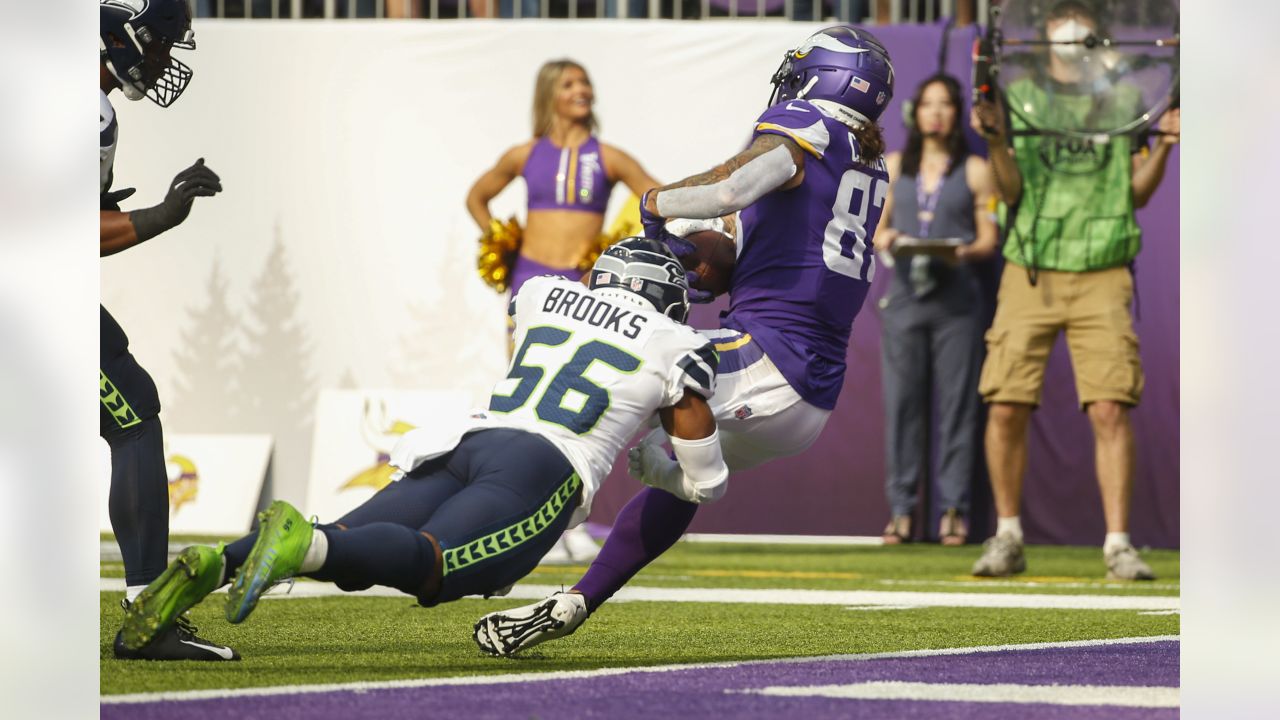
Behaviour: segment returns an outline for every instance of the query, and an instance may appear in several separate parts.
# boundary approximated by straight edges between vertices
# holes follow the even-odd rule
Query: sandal
[[[903,515],[898,516],[894,516],[884,530],[882,537],[883,544],[888,545],[896,545],[911,542],[911,516]]]
[[[967,540],[968,530],[966,521],[956,508],[951,508],[946,510],[942,517],[939,532],[939,538],[942,545],[947,546],[957,546],[964,545]]]

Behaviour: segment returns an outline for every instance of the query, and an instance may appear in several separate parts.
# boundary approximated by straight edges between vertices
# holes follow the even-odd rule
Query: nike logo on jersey
[[[811,112],[808,108],[801,106],[796,106],[789,102],[784,109],[791,110],[801,112]]]

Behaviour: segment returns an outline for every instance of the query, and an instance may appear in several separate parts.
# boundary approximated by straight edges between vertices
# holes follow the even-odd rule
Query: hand
[[[711,292],[693,287],[694,284],[700,281],[700,274],[696,271],[686,271],[686,278],[689,285],[688,294],[689,302],[697,304],[708,304],[714,301],[715,295]]]
[[[661,480],[674,461],[670,459],[660,445],[655,443],[641,442],[628,450],[628,473],[635,479],[650,487],[665,489],[661,484]]]
[[[169,227],[173,227],[183,222],[189,214],[193,202],[196,197],[211,197],[222,190],[219,177],[211,169],[204,165],[204,159],[200,158],[190,167],[180,172],[174,179],[167,194],[161,204],[163,211],[171,222]]]
[[[901,234],[899,230],[889,227],[883,227],[877,229],[873,237],[873,246],[876,251],[881,252],[892,252],[894,243]]]
[[[124,188],[119,190],[102,193],[100,197],[100,210],[119,210],[119,203],[133,195],[137,190],[134,188]]]
[[[179,173],[174,179],[163,201],[156,206],[133,211],[130,216],[138,241],[143,242],[180,224],[187,218],[195,197],[209,197],[222,190],[219,177],[210,169],[204,165],[204,159],[200,157],[195,164]]]
[[[972,128],[990,143],[1004,143],[1006,122],[1004,108],[999,101],[993,102],[981,99],[971,110],[970,121]]]
[[[640,215],[644,236],[653,239],[659,239],[665,224],[665,219],[656,212],[656,198],[653,204],[654,210],[650,210],[650,199],[655,193],[655,189],[649,189],[643,196],[640,203]]]
[[[650,198],[656,190],[647,191],[641,201],[640,208],[641,222],[644,229],[644,236],[648,238],[658,240],[668,247],[677,258],[681,258],[693,253],[696,249],[693,244],[668,231],[666,227],[666,218],[649,209]],[[654,206],[656,211],[656,200]]]
[[[1156,128],[1161,132],[1158,143],[1171,146],[1180,143],[1180,108],[1176,108],[1166,111],[1160,118]]]

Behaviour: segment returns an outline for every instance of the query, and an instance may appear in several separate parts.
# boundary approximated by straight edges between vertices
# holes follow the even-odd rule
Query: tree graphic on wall
[[[314,406],[314,384],[308,366],[309,340],[298,319],[298,295],[289,271],[288,260],[278,224],[274,231],[273,243],[262,271],[252,282],[249,306],[250,317],[244,328],[246,347],[238,369],[241,415],[240,427],[246,432],[268,432],[274,437],[273,474],[277,486],[302,487],[309,460]]]
[[[442,388],[487,389],[506,372],[506,359],[502,345],[492,345],[476,337],[450,337],[449,330],[458,326],[460,314],[470,316],[467,326],[478,327],[501,322],[502,306],[498,303],[477,305],[446,296],[447,291],[437,284],[424,284],[405,306],[408,316],[388,368],[395,387],[403,389]],[[440,272],[456,276],[470,272],[474,262],[473,253],[465,246],[451,243],[438,255]],[[441,310],[448,306],[448,315]]]
[[[173,429],[188,433],[229,433],[238,431],[237,420],[242,410],[235,384],[238,345],[236,341],[237,321],[230,309],[227,298],[228,282],[220,267],[220,262],[215,258],[211,268],[207,286],[208,299],[205,305],[187,308],[187,321],[183,323],[174,357],[175,361],[174,391],[171,400],[164,401],[164,416]]]

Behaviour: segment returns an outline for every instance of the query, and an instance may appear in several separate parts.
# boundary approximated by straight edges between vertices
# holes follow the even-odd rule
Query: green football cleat
[[[260,596],[273,585],[297,574],[312,540],[313,525],[295,508],[286,502],[277,500],[272,503],[267,510],[260,514],[258,537],[245,562],[239,569],[229,588],[225,611],[227,621],[240,624],[253,611]]]
[[[122,644],[129,650],[138,650],[148,645],[152,640],[172,629],[185,611],[197,604],[220,584],[222,572],[222,543],[216,547],[194,546],[185,548],[157,579],[147,586],[128,607],[121,633]]]

